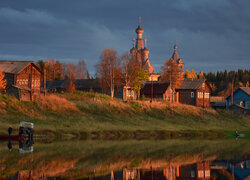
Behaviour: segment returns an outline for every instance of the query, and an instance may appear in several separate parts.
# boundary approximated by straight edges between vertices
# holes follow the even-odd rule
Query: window
[[[194,92],[191,92],[191,98],[194,98]]]
[[[209,178],[210,176],[210,170],[205,170],[205,178]]]
[[[204,178],[204,171],[202,170],[198,170],[198,178]]]
[[[203,83],[202,86],[202,88],[205,88],[205,83]]]
[[[239,100],[237,100],[234,102],[236,105],[243,106],[243,101]]]
[[[198,92],[198,98],[203,98],[203,92]],[[205,96],[205,93],[204,94]]]
[[[245,106],[248,110],[250,107],[250,101],[249,101],[245,103]]]
[[[204,96],[204,98],[209,98],[209,93],[205,93]]]

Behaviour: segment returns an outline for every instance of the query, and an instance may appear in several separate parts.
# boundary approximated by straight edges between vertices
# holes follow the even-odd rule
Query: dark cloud
[[[178,48],[179,53],[185,63],[185,67],[190,69],[194,68],[197,71],[214,71],[226,69],[250,68],[249,58],[248,53],[250,49],[249,45],[250,39],[250,13],[248,8],[250,7],[250,1],[244,0],[240,1],[230,0],[191,0],[187,1],[179,0],[171,1],[161,0],[157,1],[145,0],[139,0],[135,1],[131,0],[124,1],[110,0],[76,0],[72,1],[64,0],[27,0],[23,1],[15,0],[1,0],[0,5],[0,59],[22,59],[33,60],[54,58],[64,61],[72,61],[76,62],[80,59],[84,59],[93,75],[95,72],[94,65],[98,63],[102,50],[109,47],[117,49],[120,54],[130,49],[132,45],[132,38],[136,36],[135,31],[138,21],[138,15],[142,16],[142,26],[145,31],[144,35],[148,40],[149,55],[152,63],[158,71],[164,61],[172,55],[173,50],[174,40],[177,40]]]

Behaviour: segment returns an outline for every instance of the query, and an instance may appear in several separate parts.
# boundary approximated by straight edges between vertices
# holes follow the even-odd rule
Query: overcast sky
[[[144,30],[143,38],[147,38],[147,47],[150,51],[149,58],[156,71],[159,71],[165,60],[170,58],[173,52],[174,40],[177,40],[178,50],[179,55],[185,64],[184,68],[193,69],[197,72],[204,71],[234,70],[239,68],[246,69],[250,69],[250,0],[244,0],[136,0],[0,0],[0,59],[13,60],[40,60],[57,59],[63,62],[67,62],[71,61],[77,63],[79,59],[84,59],[91,74],[95,74],[95,65],[99,61],[101,52],[106,48],[113,48],[117,50],[120,55],[132,48],[132,38],[136,36],[135,30],[138,25],[138,16],[141,16],[141,25]]]

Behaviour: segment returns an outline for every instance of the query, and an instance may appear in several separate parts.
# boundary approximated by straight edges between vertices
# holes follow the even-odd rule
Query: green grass
[[[112,99],[106,95],[94,93],[80,92],[75,93],[69,93],[53,95],[41,101],[31,102],[21,102],[13,97],[5,95],[0,95],[0,134],[6,134],[8,127],[18,128],[19,121],[35,122],[35,131],[39,134],[52,134],[59,138],[65,134],[69,134],[66,136],[81,136],[81,134],[91,134],[91,132],[105,132],[111,131],[114,135],[110,136],[129,136],[133,131],[141,130],[151,132],[153,136],[156,131],[166,131],[166,135],[169,131],[176,132],[180,132],[191,131],[195,134],[201,134],[206,137],[206,132],[210,131],[225,132],[230,136],[230,132],[243,131],[249,136],[250,122],[250,117],[245,115],[238,115],[226,110],[220,110],[216,111],[211,109],[204,109],[192,106],[182,105],[171,106],[164,102],[155,102],[151,104],[145,101],[139,102],[134,102],[126,103],[119,99]],[[105,133],[99,136],[107,136]]]

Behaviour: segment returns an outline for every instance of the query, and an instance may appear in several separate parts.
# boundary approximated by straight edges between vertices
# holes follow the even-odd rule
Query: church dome
[[[133,54],[137,51],[136,50],[134,46],[131,50],[130,48],[130,53]]]
[[[139,34],[143,34],[144,32],[145,31],[141,28],[140,24],[136,30],[136,33]]]
[[[149,54],[149,50],[145,47],[142,51],[144,52],[142,53]]]

